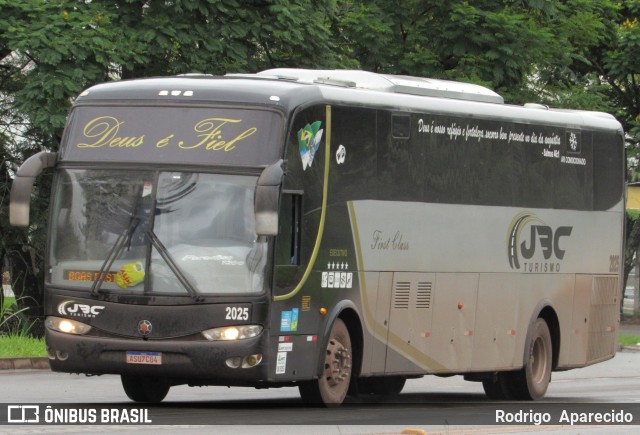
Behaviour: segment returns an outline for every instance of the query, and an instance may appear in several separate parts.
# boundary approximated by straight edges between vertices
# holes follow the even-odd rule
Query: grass
[[[631,346],[636,345],[640,343],[640,336],[636,335],[623,334],[619,334],[618,341],[620,345],[625,346]]]
[[[25,336],[10,332],[8,335],[0,335],[0,358],[35,357],[43,357],[47,356],[46,347],[44,340],[31,337]],[[5,297],[3,305],[0,309],[0,324],[2,323],[4,312],[11,311],[16,302],[15,298]]]
[[[3,307],[1,307],[0,312],[1,313],[5,311],[7,309],[12,305],[15,304],[15,298],[13,297],[5,297],[4,300]]]
[[[47,356],[46,348],[44,340],[30,337],[26,337],[15,335],[10,336],[4,336],[0,337],[0,358],[38,357],[43,357]]]

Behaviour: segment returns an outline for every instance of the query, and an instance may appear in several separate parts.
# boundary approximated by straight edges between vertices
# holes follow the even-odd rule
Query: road
[[[424,429],[428,434],[441,433],[530,433],[537,430],[546,433],[629,433],[631,427],[573,426],[494,426],[496,409],[505,409],[510,412],[522,410],[531,415],[564,410],[587,412],[593,405],[604,411],[626,409],[640,423],[640,352],[621,352],[612,360],[586,368],[556,373],[544,400],[536,403],[492,402],[485,398],[481,384],[466,382],[460,377],[440,378],[431,376],[408,381],[403,393],[392,401],[351,401],[341,408],[328,410],[304,407],[295,388],[287,388],[266,390],[214,387],[192,388],[184,386],[174,387],[161,405],[147,407],[153,417],[153,426],[41,426],[0,426],[0,433],[84,433],[88,431],[113,432],[132,431],[138,434],[157,434],[161,432],[205,433],[228,434],[248,433],[271,434],[295,433],[314,434],[382,434],[399,433],[406,428]],[[90,377],[44,371],[0,371],[0,387],[4,397],[0,402],[15,404],[37,403],[110,405],[114,408],[133,405],[126,397],[116,376]],[[462,426],[468,417],[471,422],[490,419],[491,426]],[[155,426],[174,423],[179,426]]]

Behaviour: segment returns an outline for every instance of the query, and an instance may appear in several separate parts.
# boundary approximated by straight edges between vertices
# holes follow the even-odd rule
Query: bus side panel
[[[386,346],[388,336],[389,302],[393,274],[388,272],[369,272],[359,274],[365,279],[361,281],[362,291],[362,308],[364,325],[364,341],[361,374],[366,375],[375,375],[384,374],[387,351]]]
[[[619,324],[619,277],[615,275],[596,276],[586,275],[577,275],[572,324],[570,344],[561,348],[561,358],[559,364],[561,368],[581,367],[611,358],[616,354],[617,336],[616,332]]]
[[[428,355],[441,364],[446,372],[459,372],[471,369],[473,362],[473,349],[479,274],[475,273],[439,273],[430,275],[435,276],[435,289],[433,305],[433,320],[430,331],[426,331],[430,336],[424,339],[428,341],[429,348]]]
[[[474,345],[474,368],[482,370],[510,370],[516,363],[516,350],[518,326],[518,315],[520,298],[516,288],[517,275],[509,274],[500,274],[491,273],[480,275]]]
[[[584,366],[587,362],[587,349],[589,341],[589,319],[591,303],[591,296],[593,281],[592,275],[576,275],[576,280],[574,298],[571,333],[571,341],[569,349],[563,346],[562,350],[568,349],[568,358],[564,361],[569,366]]]
[[[617,328],[619,324],[619,308],[620,298],[619,281],[617,276],[594,276],[593,281],[589,320],[589,341],[587,349],[587,364],[591,364],[611,358],[615,355],[617,343]]]
[[[514,368],[522,368],[528,329],[543,308],[548,307],[557,315],[559,323],[560,350],[559,361],[561,365],[568,357],[568,351],[571,340],[571,332],[575,279],[575,274],[530,274],[524,273],[517,276],[515,291],[520,299],[518,317],[516,359],[514,363]],[[551,323],[548,328],[553,329]]]

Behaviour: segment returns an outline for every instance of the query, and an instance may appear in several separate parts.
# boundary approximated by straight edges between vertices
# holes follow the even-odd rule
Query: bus
[[[538,104],[508,105],[498,93],[473,84],[346,70],[272,69],[255,74],[193,75],[112,82],[91,87],[74,100],[58,153],[42,152],[24,161],[11,187],[11,224],[28,226],[30,193],[35,179],[45,168],[53,168],[54,178],[48,226],[45,281],[46,341],[52,371],[120,375],[125,394],[136,402],[161,402],[172,386],[297,387],[304,402],[338,407],[347,396],[398,395],[409,378],[458,375],[481,384],[491,400],[541,400],[555,371],[574,369],[615,357],[621,290],[624,206],[624,135],[620,124],[609,114],[555,109]]]

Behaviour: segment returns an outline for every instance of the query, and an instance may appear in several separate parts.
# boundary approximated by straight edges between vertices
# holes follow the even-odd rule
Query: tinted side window
[[[605,210],[609,209],[621,199],[624,179],[623,168],[623,148],[621,143],[621,139],[618,135],[602,133],[593,133],[594,188],[594,210]]]

